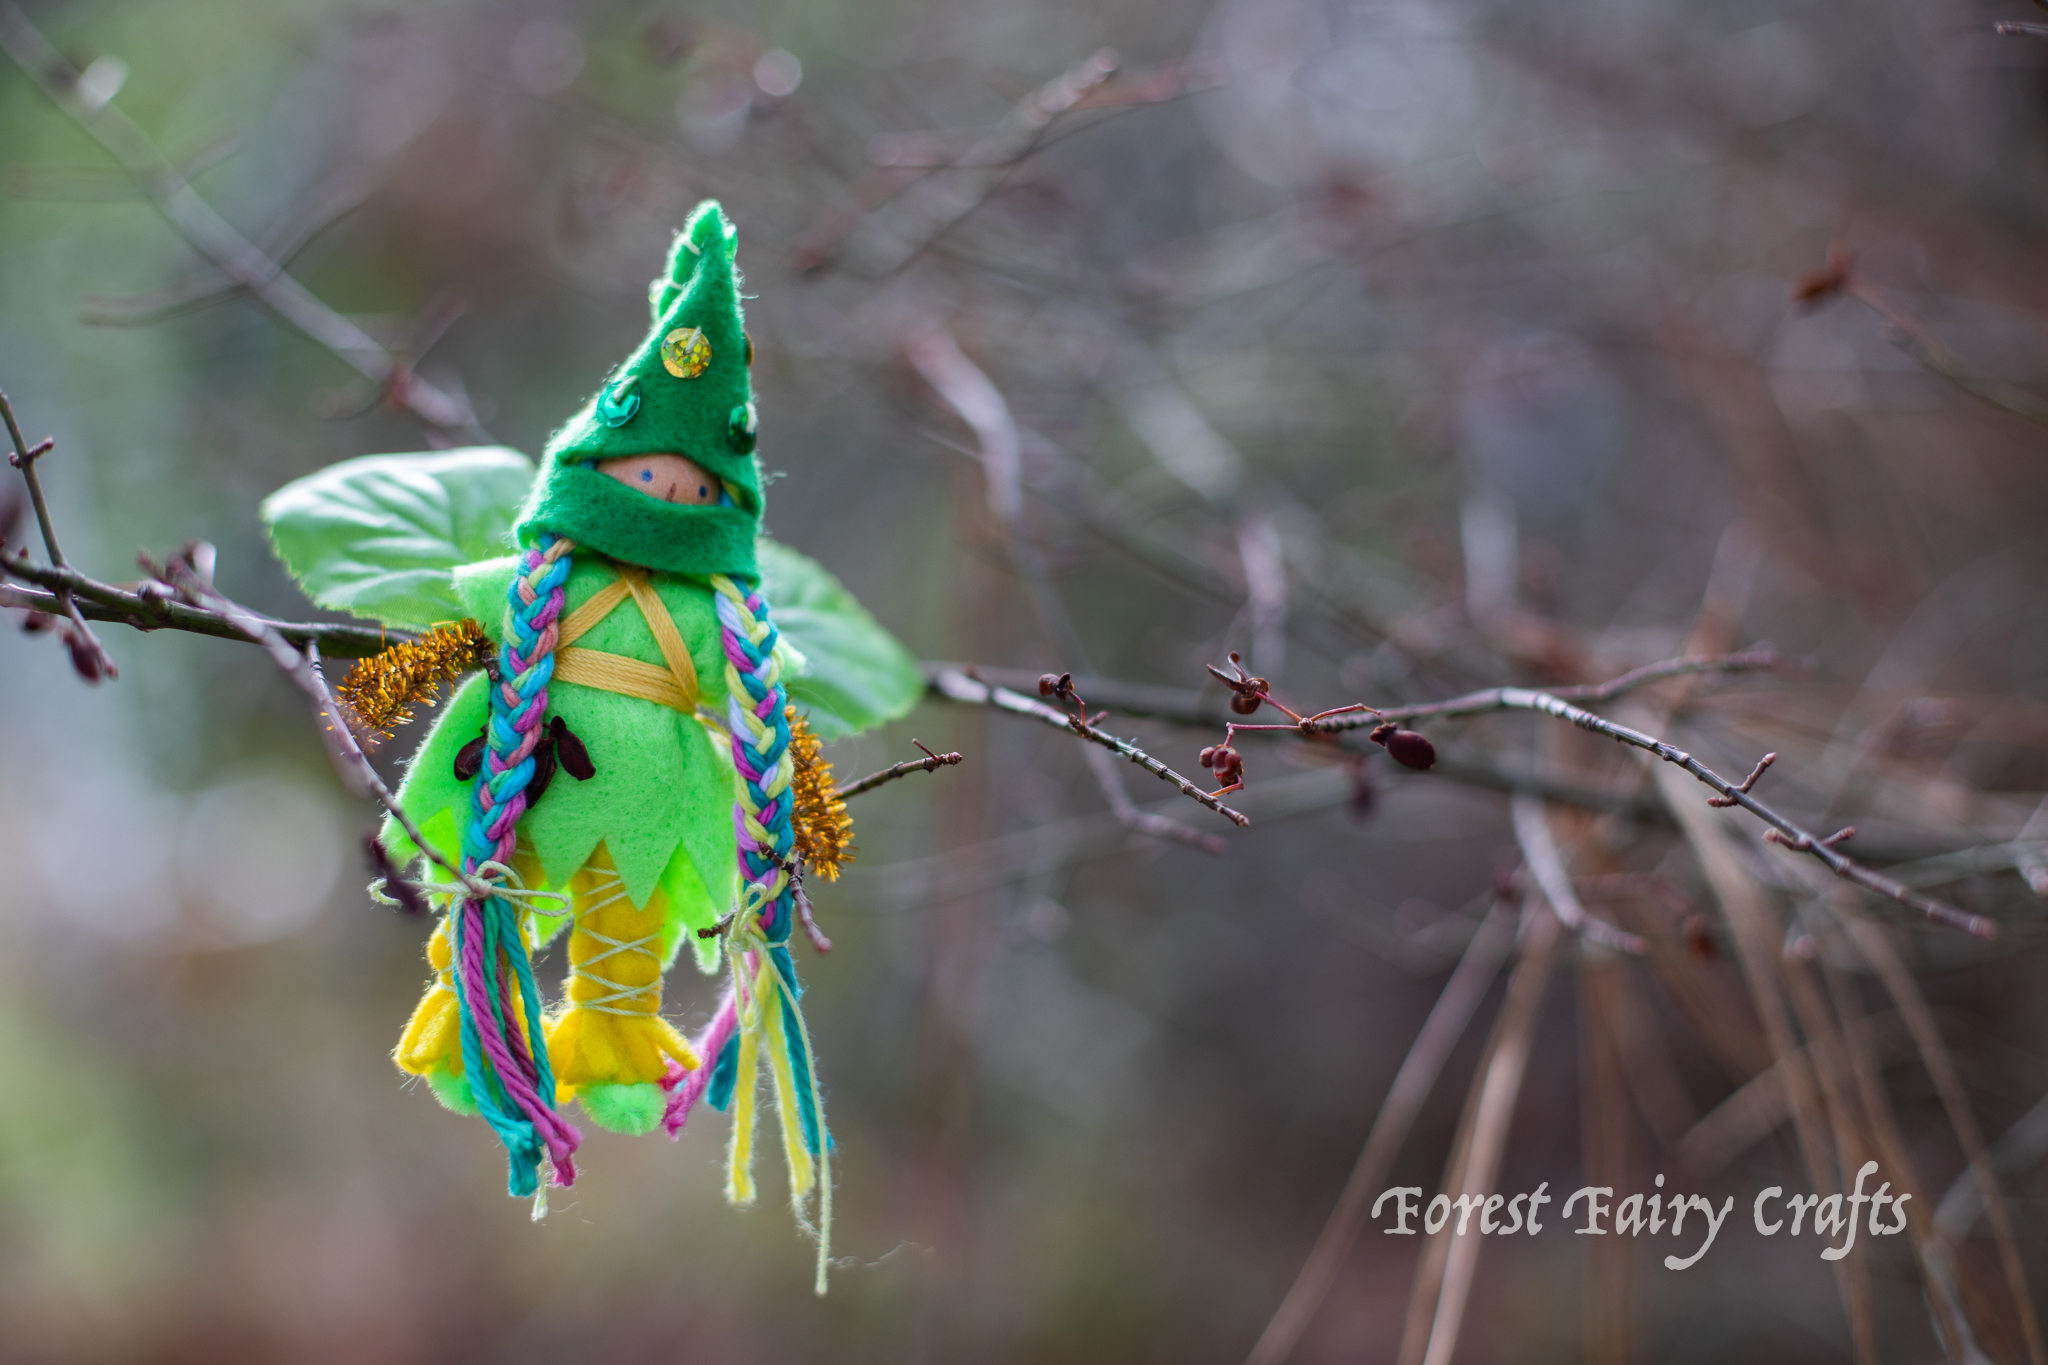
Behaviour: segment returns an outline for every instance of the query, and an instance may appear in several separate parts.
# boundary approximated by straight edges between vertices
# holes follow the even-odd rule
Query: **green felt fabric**
[[[538,805],[521,819],[520,832],[532,842],[551,889],[566,884],[601,841],[607,845],[633,905],[643,907],[658,885],[670,896],[671,923],[679,930],[710,927],[732,906],[737,887],[737,852],[732,816],[738,781],[724,746],[697,721],[654,703],[560,681],[549,688],[550,713],[561,716],[587,747],[597,772],[584,783],[559,770]],[[454,754],[481,731],[487,712],[486,678],[477,674],[458,690],[417,752],[398,795],[401,803],[436,847],[451,853],[469,810],[472,785],[454,778]],[[705,707],[722,716],[726,694],[723,656],[710,588],[699,580],[657,573],[651,579],[690,650]],[[456,591],[466,608],[500,640],[506,595],[518,561],[512,556],[456,569]],[[575,643],[661,665],[659,647],[630,599]],[[566,585],[565,615],[616,578],[602,558],[577,552]],[[417,853],[400,829],[387,821],[384,839],[395,860]],[[716,942],[678,933],[697,948],[700,965],[716,965]],[[672,956],[679,941],[664,934],[664,958]]]
[[[576,1095],[586,1114],[601,1127],[613,1132],[634,1136],[644,1135],[655,1130],[666,1113],[667,1093],[658,1083],[636,1084],[596,1084],[583,1086]]]
[[[716,202],[708,201],[697,208],[672,248],[668,271],[651,287],[652,327],[640,345],[547,446],[541,472],[515,526],[521,544],[532,546],[542,532],[554,532],[622,561],[675,573],[755,576],[754,543],[763,506],[759,468],[749,441],[737,441],[732,430],[736,412],[751,428],[753,407],[738,277],[732,258],[738,234]],[[683,454],[736,488],[736,505],[707,507],[658,502],[590,467],[596,460],[652,453]],[[695,377],[677,377],[661,358],[664,338],[686,326],[701,330],[711,349],[708,365]],[[639,399],[637,411],[620,425],[610,425],[602,415],[611,403]]]

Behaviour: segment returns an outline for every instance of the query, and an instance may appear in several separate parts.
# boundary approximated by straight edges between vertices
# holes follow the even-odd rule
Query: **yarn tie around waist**
[[[555,1087],[542,1030],[542,1014],[518,902],[495,893],[486,898],[465,894],[453,908],[455,975],[465,1076],[479,1110],[508,1150],[509,1188],[515,1196],[535,1194],[543,1161],[551,1166],[556,1184],[574,1182],[573,1156],[581,1136],[554,1108]],[[463,872],[475,876],[487,863],[511,864],[542,737],[573,543],[568,538],[544,534],[538,547],[524,551],[511,586],[497,677],[490,688],[485,757],[472,789],[471,814],[461,833]]]

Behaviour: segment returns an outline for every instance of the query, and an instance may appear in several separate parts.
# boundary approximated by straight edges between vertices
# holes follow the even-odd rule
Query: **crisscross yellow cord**
[[[654,702],[694,717],[698,714],[700,687],[693,661],[670,612],[641,568],[612,562],[617,577],[563,620],[555,656],[554,679]],[[667,665],[666,669],[630,657],[572,645],[629,598],[639,608]]]

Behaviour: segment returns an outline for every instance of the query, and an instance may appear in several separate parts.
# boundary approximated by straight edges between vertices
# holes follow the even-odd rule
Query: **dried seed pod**
[[[67,629],[63,636],[74,670],[85,682],[95,684],[102,680],[103,674],[100,660],[90,641],[79,631]]]
[[[1208,765],[1220,784],[1227,787],[1236,784],[1242,780],[1243,768],[1241,755],[1228,745],[1218,745],[1210,751],[1210,761]]]
[[[1397,762],[1413,770],[1425,771],[1433,767],[1436,757],[1433,745],[1427,738],[1414,731],[1396,729],[1381,741],[1389,754]]]
[[[1260,697],[1243,691],[1234,692],[1228,706],[1234,713],[1248,716],[1256,713],[1262,704]]]
[[[486,735],[480,732],[477,737],[463,746],[455,756],[452,766],[454,775],[458,780],[466,782],[474,779],[481,770],[485,751]]]
[[[1062,676],[1045,672],[1038,681],[1038,689],[1042,697],[1051,697],[1059,690]]]
[[[1215,754],[1221,746],[1206,746],[1198,753],[1198,763],[1205,769],[1212,768]]]
[[[551,720],[549,729],[562,767],[577,781],[589,781],[597,772],[585,746],[559,715]]]

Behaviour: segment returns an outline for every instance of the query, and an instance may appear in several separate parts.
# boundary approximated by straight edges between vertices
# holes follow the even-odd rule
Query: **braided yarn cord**
[[[464,1072],[479,1109],[508,1151],[509,1191],[522,1197],[537,1192],[543,1162],[552,1168],[554,1184],[574,1182],[573,1156],[581,1135],[554,1109],[555,1084],[542,1031],[542,1014],[519,904],[508,897],[460,897],[451,912]],[[543,536],[541,546],[525,551],[511,587],[498,677],[490,690],[486,753],[472,792],[471,814],[461,833],[463,872],[474,876],[487,864],[511,865],[516,847],[516,825],[528,806],[527,790],[536,770],[535,752],[542,737],[573,543],[564,537]]]
[[[788,945],[795,919],[794,848],[794,761],[776,629],[758,589],[744,590],[728,575],[711,576],[726,662],[729,731],[741,791],[734,810],[743,882],[738,910],[727,933],[727,956],[734,976],[729,1001],[721,1003],[720,1022],[734,1014],[734,1030],[716,1041],[717,1059],[708,1087],[713,1104],[733,1103],[735,1119],[728,1161],[728,1197],[738,1204],[753,1200],[751,1158],[759,1058],[767,1054],[797,1218],[818,1240],[815,1291],[826,1292],[831,1221],[830,1145],[808,1032],[800,1007],[801,991]],[[814,1227],[808,1215],[807,1197],[815,1186],[819,1213]]]

